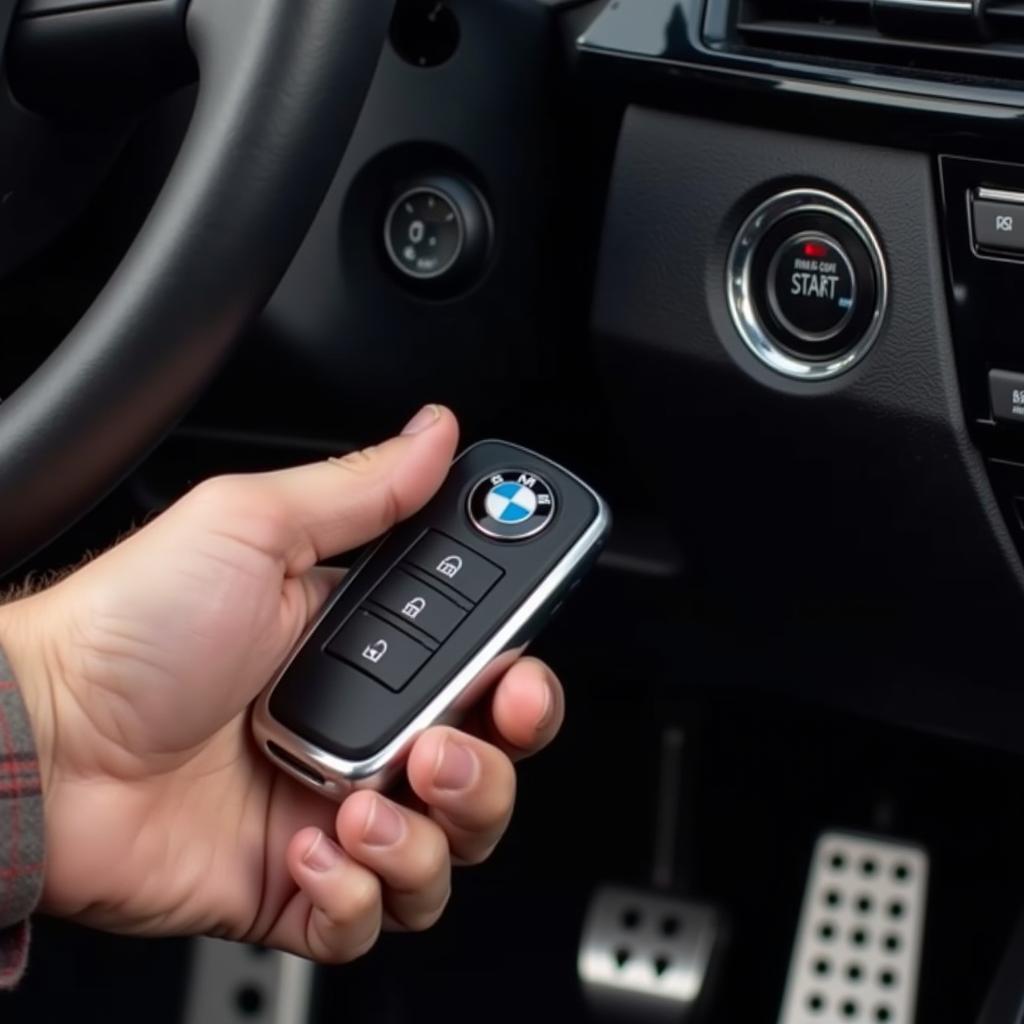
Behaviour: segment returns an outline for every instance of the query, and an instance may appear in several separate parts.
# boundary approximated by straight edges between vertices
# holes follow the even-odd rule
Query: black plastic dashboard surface
[[[831,59],[818,60],[766,50],[753,52],[727,43],[731,30],[732,4],[720,0],[615,0],[607,5],[580,39],[580,50],[586,55],[642,65],[668,82],[682,70],[712,70],[723,79],[741,79],[766,89],[790,95],[825,95],[914,111],[919,117],[935,113],[1010,122],[1022,120],[1024,92],[1018,84],[931,73],[919,74],[907,63],[876,66]]]
[[[932,159],[923,153],[861,145],[632,107],[626,112],[612,179],[593,314],[608,377],[620,398],[620,429],[633,441],[639,472],[656,483],[657,506],[689,552],[709,615],[743,631],[761,656],[760,681],[806,689],[856,707],[956,732],[999,734],[999,742],[1020,747],[1021,739],[1005,719],[1005,702],[1018,708],[1015,642],[1021,610],[1021,567],[964,421],[950,336]],[[892,284],[890,309],[875,347],[859,367],[826,384],[787,381],[757,363],[735,333],[725,302],[725,255],[742,220],[758,203],[776,192],[803,186],[827,189],[859,208],[880,237]],[[650,438],[672,437],[671,457]]]

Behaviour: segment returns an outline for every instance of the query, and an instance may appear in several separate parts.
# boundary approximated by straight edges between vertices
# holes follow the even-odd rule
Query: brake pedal
[[[578,973],[588,1005],[596,1018],[637,1023],[644,1021],[694,1022],[708,1000],[709,980],[723,944],[724,922],[716,908],[679,896],[673,888],[688,884],[684,852],[676,848],[680,808],[687,805],[681,794],[682,760],[685,737],[680,729],[669,727],[662,732],[652,882],[650,889],[608,885],[596,889],[585,917],[577,963]]]
[[[316,966],[312,962],[285,953],[213,938],[193,939],[193,955],[182,1024],[309,1024]]]
[[[705,987],[705,982],[720,930],[716,912],[707,906],[644,890],[607,885],[598,890],[590,904],[578,958],[578,970],[588,1002],[602,1015],[631,1020],[689,1020]]]
[[[927,896],[928,854],[922,848],[893,840],[841,832],[831,832],[820,835],[813,852],[779,1024],[913,1024]]]

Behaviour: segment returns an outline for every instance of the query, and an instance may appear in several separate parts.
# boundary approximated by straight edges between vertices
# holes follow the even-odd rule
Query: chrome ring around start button
[[[473,526],[481,533],[490,538],[505,541],[518,541],[537,535],[552,522],[555,511],[555,496],[547,482],[537,474],[519,469],[497,471],[482,479],[472,488],[467,503],[467,512]]]
[[[888,304],[888,278],[886,264],[877,238],[865,220],[849,203],[824,190],[806,188],[783,192],[765,201],[748,216],[735,237],[727,258],[725,283],[730,317],[746,348],[763,364],[783,376],[808,382],[829,380],[851,369],[865,357],[879,335]],[[848,349],[832,358],[818,361],[803,358],[789,351],[775,339],[761,319],[754,296],[753,267],[759,244],[782,219],[801,213],[819,213],[835,218],[854,234],[866,249],[875,277],[875,299],[865,331]]]

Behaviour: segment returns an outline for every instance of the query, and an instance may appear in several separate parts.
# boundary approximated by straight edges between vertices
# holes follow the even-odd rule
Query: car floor
[[[972,1022],[1024,899],[1024,809],[1021,759],[950,740],[918,735],[725,683],[721,675],[741,671],[737,657],[722,658],[720,642],[697,626],[679,627],[672,588],[602,572],[573,600],[536,648],[563,674],[569,695],[566,731],[551,749],[522,767],[519,806],[510,834],[484,868],[459,869],[449,910],[440,925],[425,935],[388,935],[364,961],[319,973],[315,1018],[357,1024],[442,1020],[452,1023],[588,1020],[575,974],[577,942],[589,897],[599,883],[649,884],[660,737],[667,724],[681,727],[686,736],[679,829],[679,891],[725,910],[731,932],[707,1018],[710,1023],[777,1019],[811,849],[818,833],[834,827],[873,832],[921,843],[931,855],[931,880],[918,1020],[930,1022]],[[53,922],[40,921],[28,977],[18,993],[0,996],[0,1016],[4,1021],[55,1020],[73,1012],[77,1020],[177,1022],[186,980],[187,944],[111,937]],[[643,637],[669,626],[677,658],[644,646]],[[608,606],[631,609],[629,622],[609,623]]]
[[[616,659],[589,646],[604,597],[595,585],[567,610],[540,650],[566,675],[570,708],[565,732],[554,748],[523,768],[516,824],[492,863],[483,870],[461,872],[448,914],[434,934],[389,937],[367,961],[327,975],[320,993],[327,1020],[398,1022],[441,1019],[454,1022],[588,1019],[575,974],[577,945],[588,898],[600,882],[650,885],[660,732],[668,723],[680,726],[688,737],[680,826],[680,893],[725,910],[731,933],[707,1018],[712,1023],[777,1020],[812,847],[819,833],[834,828],[882,834],[922,844],[931,854],[931,880],[918,1019],[929,1023],[974,1021],[1024,898],[1024,810],[1019,759],[932,737],[921,736],[735,689],[693,688],[694,679],[714,669],[712,660],[694,655],[698,638],[677,638],[691,655],[657,674],[640,660]],[[620,638],[624,651],[635,637],[626,628]]]

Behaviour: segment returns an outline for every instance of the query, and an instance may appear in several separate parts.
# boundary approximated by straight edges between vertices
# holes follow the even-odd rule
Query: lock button
[[[479,602],[503,574],[503,570],[478,554],[436,531],[429,531],[415,546],[407,557],[408,562],[427,573],[432,578],[452,588],[473,603]]]
[[[371,600],[400,618],[404,622],[419,629],[438,642],[444,642],[467,614],[465,610],[443,595],[400,569],[396,569],[390,573],[371,595]]]
[[[353,614],[326,646],[327,653],[354,666],[395,692],[401,691],[429,658],[432,652],[409,636],[368,612],[361,610]]]

